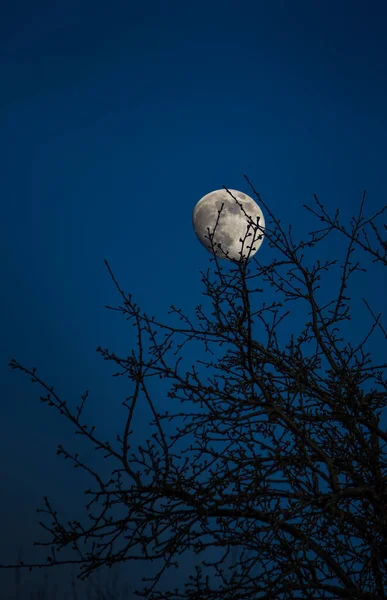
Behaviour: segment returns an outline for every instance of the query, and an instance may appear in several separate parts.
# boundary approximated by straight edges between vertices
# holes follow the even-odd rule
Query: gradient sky
[[[14,562],[21,547],[25,561],[40,556],[31,542],[45,540],[35,508],[43,508],[43,495],[47,495],[59,513],[76,519],[86,500],[83,491],[91,483],[54,453],[60,442],[70,451],[85,447],[84,459],[94,461],[93,449],[75,437],[70,423],[39,401],[40,390],[26,376],[7,367],[12,356],[26,366],[37,367],[39,374],[75,407],[86,388],[90,391],[88,414],[104,439],[114,440],[125,414],[120,402],[130,393],[127,382],[111,378],[112,369],[94,350],[98,346],[127,354],[136,341],[126,321],[104,307],[121,302],[102,260],[106,257],[124,290],[131,293],[142,308],[166,322],[170,303],[183,308],[188,315],[202,300],[201,270],[208,268],[210,256],[192,233],[192,208],[203,195],[224,185],[251,193],[242,175],[246,173],[274,213],[305,235],[310,229],[302,204],[311,203],[315,192],[332,213],[338,206],[345,217],[356,213],[364,188],[368,193],[366,215],[385,205],[387,73],[386,4],[381,2],[235,1],[94,2],[82,0],[34,2],[18,0],[3,7],[0,22],[0,113],[1,193],[0,248],[2,260],[0,375],[1,394],[0,431],[0,497],[3,527],[0,539],[0,562]],[[383,305],[387,285],[379,279],[376,288],[368,288],[376,307]],[[138,584],[141,567],[126,564],[126,581]],[[9,590],[10,573],[0,571],[0,588]],[[49,577],[64,586],[69,569]],[[26,581],[35,581],[35,576],[25,573]]]

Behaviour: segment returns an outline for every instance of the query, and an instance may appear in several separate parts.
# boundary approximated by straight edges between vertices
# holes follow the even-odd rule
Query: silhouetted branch
[[[345,342],[344,325],[352,321],[349,285],[356,273],[368,271],[356,251],[384,266],[387,262],[387,250],[375,221],[387,206],[369,218],[364,217],[365,192],[358,213],[347,228],[339,222],[339,210],[332,219],[316,195],[317,208],[305,208],[326,226],[309,233],[308,241],[297,241],[290,226],[287,231],[251,185],[268,218],[264,230],[267,245],[277,257],[263,265],[255,256],[249,260],[231,261],[225,269],[214,255],[215,273],[201,273],[205,296],[212,304],[210,311],[198,305],[193,318],[171,305],[170,315],[182,324],[166,324],[144,313],[119,285],[108,261],[104,261],[123,303],[111,310],[120,312],[136,329],[136,347],[122,357],[98,346],[97,351],[118,369],[113,376],[125,376],[131,384],[131,395],[123,402],[129,414],[115,445],[98,438],[94,428],[80,423],[88,392],[75,412],[32,370],[12,359],[10,367],[23,371],[49,393],[40,399],[52,406],[73,423],[76,431],[117,462],[108,481],[60,445],[57,452],[94,479],[96,488],[86,490],[90,523],[61,522],[46,497],[44,513],[50,516],[52,525],[40,524],[51,536],[50,555],[44,564],[22,566],[29,567],[77,563],[83,580],[101,566],[132,560],[163,560],[163,565],[138,594],[149,599],[242,599],[347,598],[360,600],[385,598],[387,575],[387,431],[381,427],[381,415],[387,400],[386,364],[376,364],[367,348],[377,328],[387,340],[385,327],[366,299],[362,298],[372,323],[363,335],[357,323],[358,343]],[[162,592],[157,589],[169,567],[178,565],[178,557],[192,549],[201,562],[182,590]],[[332,281],[337,258],[308,264],[304,255],[336,231],[347,243],[337,281]],[[134,451],[130,440],[136,407],[139,401],[146,403],[152,415],[147,440]],[[201,342],[208,360],[200,360],[187,371],[182,366],[182,351],[192,342]],[[169,380],[168,411],[162,412],[149,387],[154,378]],[[295,301],[306,310],[301,332],[293,322],[288,340],[281,330]],[[224,564],[232,546],[244,548],[231,575],[226,575]],[[322,281],[327,275],[337,295],[323,305],[320,300]],[[60,561],[55,552],[70,546],[79,557],[73,561]],[[223,549],[222,557],[210,562],[201,557],[203,551]],[[114,507],[124,508],[125,518],[113,518]],[[255,237],[263,233],[258,223],[249,223]],[[372,246],[367,227],[376,240]]]

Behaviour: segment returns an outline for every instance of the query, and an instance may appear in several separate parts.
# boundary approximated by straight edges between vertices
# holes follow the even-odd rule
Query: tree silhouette
[[[72,562],[79,565],[79,579],[84,579],[101,566],[131,560],[161,561],[155,576],[147,578],[138,595],[150,599],[314,599],[381,599],[386,597],[387,572],[387,509],[386,432],[379,423],[387,400],[386,364],[378,364],[367,349],[372,335],[379,331],[384,342],[387,336],[381,320],[365,297],[362,321],[353,323],[348,289],[354,274],[387,265],[387,248],[376,222],[387,206],[369,218],[363,216],[365,191],[357,214],[346,227],[339,220],[339,211],[331,218],[316,195],[314,208],[306,206],[307,213],[320,221],[322,227],[309,233],[307,240],[297,242],[291,226],[286,230],[245,177],[266,214],[265,242],[259,253],[249,260],[249,253],[262,229],[253,221],[244,243],[244,258],[236,262],[210,258],[215,270],[202,273],[205,301],[211,308],[197,307],[193,319],[171,305],[172,324],[164,324],[144,313],[119,285],[107,260],[106,265],[123,302],[116,310],[134,325],[138,344],[125,358],[98,347],[101,357],[118,365],[117,374],[131,379],[131,395],[124,401],[129,414],[115,445],[98,439],[93,428],[80,422],[88,392],[75,412],[32,370],[12,360],[9,366],[27,373],[48,392],[42,399],[72,422],[76,430],[118,463],[108,483],[75,455],[59,446],[57,452],[94,477],[97,488],[85,491],[90,497],[88,526],[76,520],[63,525],[46,497],[44,511],[51,519],[51,525],[42,525],[53,536],[51,542],[37,544],[52,548],[46,563],[6,565],[2,568],[52,566]],[[159,586],[169,568],[177,566],[179,557],[189,550],[198,555],[195,570],[181,589],[160,590]],[[133,450],[131,439],[134,415],[139,401],[146,402],[153,415],[146,442]],[[209,361],[197,360],[190,371],[181,369],[183,350],[192,342],[201,344]],[[168,380],[168,410],[161,411],[149,388],[155,378]],[[336,257],[323,260],[321,246],[335,234],[345,243],[342,263]],[[70,546],[77,556],[73,561],[60,561],[56,551]],[[229,567],[225,566],[236,548],[240,548],[239,558]],[[115,519],[112,514],[119,505],[126,516]],[[289,310],[296,300],[304,316]],[[279,331],[292,314],[290,330]],[[202,558],[210,552],[213,560]],[[212,245],[214,232],[208,232]]]

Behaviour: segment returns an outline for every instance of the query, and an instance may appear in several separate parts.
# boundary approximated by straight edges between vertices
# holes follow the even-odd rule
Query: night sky
[[[32,548],[32,542],[49,539],[38,524],[45,494],[63,519],[79,519],[87,499],[82,492],[93,483],[55,453],[58,443],[109,473],[113,463],[105,464],[87,442],[74,435],[72,424],[38,400],[42,390],[26,376],[8,368],[11,357],[32,368],[75,408],[86,388],[90,392],[87,415],[102,439],[114,440],[127,414],[121,403],[130,392],[130,381],[110,377],[115,369],[95,352],[97,345],[125,355],[136,345],[134,331],[121,316],[104,307],[121,303],[104,263],[106,257],[120,284],[143,309],[166,323],[171,303],[190,313],[203,300],[200,273],[210,265],[210,255],[199,243],[192,229],[192,210],[202,196],[224,185],[253,195],[242,174],[246,173],[273,212],[305,237],[314,224],[301,205],[312,204],[314,192],[332,213],[338,206],[345,219],[357,211],[364,188],[367,192],[366,212],[368,216],[386,204],[387,9],[383,2],[235,1],[94,2],[82,0],[13,1],[2,8],[0,22],[0,114],[1,192],[0,249],[2,260],[0,374],[0,497],[2,520],[0,563],[15,562],[20,547],[25,561],[43,559],[48,554]],[[387,286],[379,272],[377,284],[366,287],[376,312],[383,307]],[[123,580],[134,586],[145,572],[145,566],[126,564],[122,566]],[[71,568],[59,568],[48,576],[64,590]],[[0,570],[0,587],[8,598],[13,587],[11,573]],[[25,592],[44,576],[24,572]],[[138,418],[138,427],[146,434],[148,413]],[[173,582],[181,583],[189,570],[184,564]],[[190,364],[203,356],[187,351]],[[259,260],[267,260],[265,242],[259,252]],[[365,293],[361,282],[354,296]],[[331,245],[328,252],[335,254],[340,248]]]

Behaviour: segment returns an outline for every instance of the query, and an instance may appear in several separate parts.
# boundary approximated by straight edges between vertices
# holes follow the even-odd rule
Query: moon
[[[263,242],[265,222],[262,211],[256,202],[249,196],[237,190],[230,189],[232,196],[224,189],[213,191],[202,197],[196,205],[193,212],[193,228],[199,240],[207,250],[221,258],[231,260],[239,260],[249,258],[255,254]],[[216,229],[213,237],[214,253],[211,247],[209,235],[214,233],[215,225]],[[222,205],[223,207],[219,216]]]

